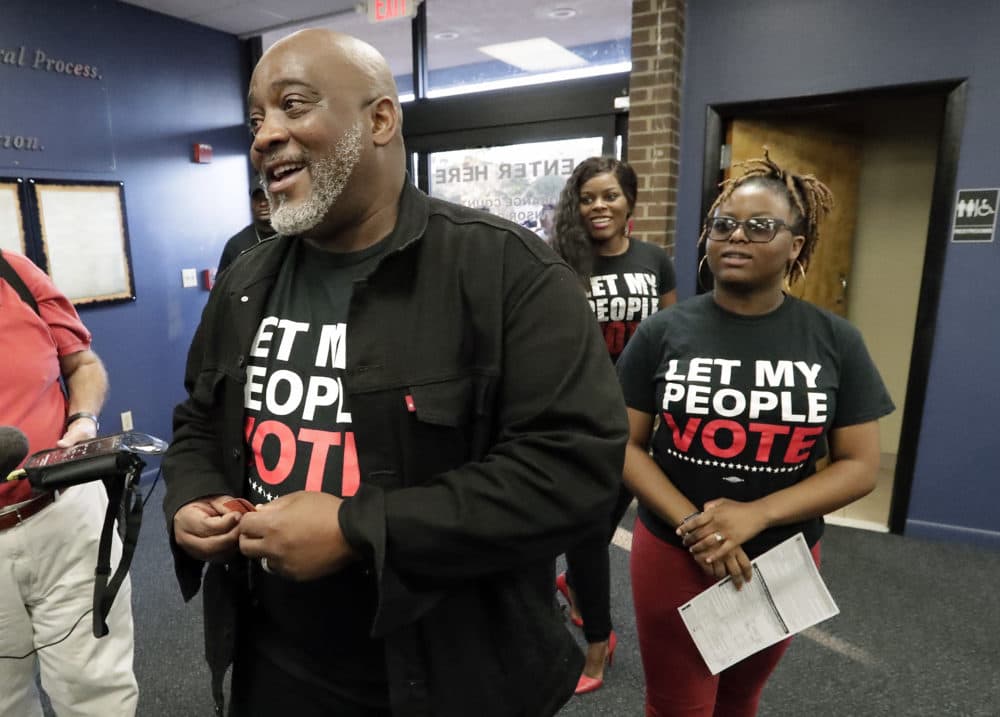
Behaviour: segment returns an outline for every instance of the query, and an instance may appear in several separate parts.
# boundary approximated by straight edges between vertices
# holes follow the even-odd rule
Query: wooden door
[[[835,202],[833,210],[820,227],[820,240],[814,250],[805,281],[800,276],[791,289],[792,294],[846,317],[862,155],[861,135],[821,120],[793,118],[760,120],[735,119],[731,121],[726,134],[732,160],[727,176],[737,162],[763,156],[763,146],[768,147],[770,157],[781,166],[798,174],[813,174],[830,188]]]

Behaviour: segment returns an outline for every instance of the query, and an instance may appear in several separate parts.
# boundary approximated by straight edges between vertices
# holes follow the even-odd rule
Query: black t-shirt
[[[627,406],[661,418],[652,442],[653,457],[675,486],[700,509],[709,500],[724,497],[740,501],[752,501],[796,483],[814,473],[818,449],[829,430],[875,420],[893,411],[893,404],[856,328],[843,319],[788,295],[777,309],[763,316],[740,316],[723,310],[709,294],[703,294],[659,312],[641,325],[616,364]],[[811,546],[822,534],[822,517],[767,530],[742,546],[752,558],[801,530]],[[672,526],[640,505],[639,517],[654,534],[676,546],[682,545]]]
[[[341,254],[317,250],[301,240],[295,240],[282,266],[249,354],[244,398],[248,463],[246,497],[257,504],[297,491],[321,491],[342,497],[356,494],[360,479],[350,408],[344,398],[342,375],[346,366],[346,324],[354,280],[368,276],[385,248],[384,241],[360,252]],[[371,707],[385,707],[387,692],[382,642],[369,638],[377,599],[374,579],[355,565],[341,572],[302,584],[255,570],[254,577],[252,628],[255,644],[291,674]]]
[[[614,256],[595,256],[587,294],[589,302],[605,338],[611,358],[615,362],[641,321],[658,310],[660,296],[674,290],[676,283],[673,265],[663,247],[631,238],[626,253]]]

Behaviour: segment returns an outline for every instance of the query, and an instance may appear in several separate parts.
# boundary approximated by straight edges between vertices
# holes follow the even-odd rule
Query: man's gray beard
[[[287,236],[299,235],[317,226],[326,216],[343,191],[360,158],[361,148],[361,126],[360,122],[346,132],[328,155],[315,160],[306,159],[311,181],[311,192],[308,198],[296,204],[290,204],[284,194],[273,195],[266,191],[271,207],[271,225],[277,233]]]

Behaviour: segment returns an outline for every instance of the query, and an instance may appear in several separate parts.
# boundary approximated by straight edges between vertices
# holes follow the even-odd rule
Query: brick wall
[[[663,245],[673,255],[679,152],[680,101],[684,39],[685,0],[632,0],[632,60],[627,159],[639,175],[639,194],[633,234],[642,239]]]

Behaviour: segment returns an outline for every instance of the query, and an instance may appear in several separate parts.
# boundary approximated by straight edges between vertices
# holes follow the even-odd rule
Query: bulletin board
[[[44,266],[56,287],[76,305],[92,305],[135,300],[135,292],[126,217],[123,182],[73,181],[29,179],[28,183],[37,221],[36,231],[40,242]]]
[[[26,215],[25,208],[24,183],[21,178],[12,178],[0,177],[0,250],[27,255]]]

